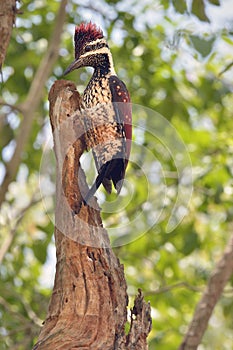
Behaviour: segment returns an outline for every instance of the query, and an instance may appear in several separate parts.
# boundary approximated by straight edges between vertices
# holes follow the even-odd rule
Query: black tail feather
[[[103,179],[102,178],[101,174],[99,174],[96,179],[94,183],[86,195],[83,200],[84,205],[87,205],[89,200],[92,196],[94,196],[95,193],[101,184]]]
[[[108,185],[106,189],[110,194],[111,192],[110,187],[108,188],[110,181],[112,180],[115,188],[116,188],[118,194],[119,194],[123,184],[124,174],[124,163],[123,159],[114,159],[110,161],[109,161],[102,166],[98,175],[94,183],[86,195],[83,200],[84,205],[88,205],[88,202],[95,193],[101,184]]]
[[[108,194],[111,194],[112,190],[112,183],[111,179],[109,179],[105,177],[106,178],[104,178],[102,183],[104,187]]]
[[[100,172],[96,178],[95,182],[94,183],[86,195],[83,200],[84,205],[87,205],[89,200],[95,193],[103,181],[108,171],[109,163],[111,162],[107,162],[107,163],[103,165]]]
[[[112,174],[112,180],[115,188],[117,192],[117,194],[119,194],[123,185],[124,179],[125,170],[124,161],[123,159],[117,159],[117,162],[114,170],[115,170]]]

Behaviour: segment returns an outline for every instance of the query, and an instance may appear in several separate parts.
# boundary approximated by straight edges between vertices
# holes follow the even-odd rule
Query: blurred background
[[[44,74],[45,84],[39,86],[41,98],[35,107],[31,101],[30,123],[24,124],[25,119],[24,106],[37,71],[51,44],[51,38],[61,1],[24,0],[17,4],[20,12],[17,17],[4,65],[2,69],[0,107],[0,182],[2,189],[0,200],[0,349],[30,350],[37,338],[42,322],[45,318],[53,283],[56,262],[53,235],[53,224],[55,178],[49,117],[48,92],[54,81],[62,78],[63,71],[73,59],[73,36],[75,25],[83,21],[92,21],[102,28],[109,42],[118,76],[125,82],[130,92],[135,112],[133,116],[135,125],[133,138],[132,159],[127,172],[127,182],[120,197],[113,203],[112,210],[103,210],[104,225],[112,232],[111,239],[116,254],[124,265],[131,305],[138,288],[142,289],[152,308],[153,328],[149,336],[149,349],[170,350],[177,349],[186,331],[194,310],[216,261],[220,258],[233,227],[233,139],[232,135],[233,85],[233,16],[231,0],[210,0],[176,1],[172,0],[86,1],[70,0],[66,8],[67,13],[63,32],[59,41],[59,54],[51,70]],[[233,279],[231,279],[216,307],[212,316],[200,350],[228,350],[233,348]],[[77,84],[78,91],[83,91],[93,71],[89,68],[75,71],[67,77]],[[90,184],[94,175],[90,156],[84,156],[83,162]],[[123,224],[128,225],[125,235],[131,239],[118,241],[117,228]],[[181,183],[185,184],[183,195],[186,204],[176,205]],[[101,205],[106,200],[115,201],[115,195],[107,197],[102,188],[98,195]],[[6,187],[7,177],[13,161],[16,171]],[[12,159],[20,144],[24,144],[20,158]],[[168,229],[171,212],[176,221],[172,228]],[[130,225],[140,213],[140,225]],[[176,152],[177,141],[182,143],[182,149]],[[159,132],[156,128],[157,120],[161,120]],[[176,134],[173,150],[171,141]],[[186,160],[177,164],[177,158]]]

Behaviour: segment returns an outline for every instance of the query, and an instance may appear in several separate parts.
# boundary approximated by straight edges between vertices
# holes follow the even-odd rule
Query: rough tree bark
[[[11,36],[12,29],[15,22],[15,17],[17,12],[16,5],[16,0],[0,0],[0,38],[1,36],[0,45],[0,70],[5,60],[6,53],[9,43]]]
[[[144,301],[140,290],[131,313],[131,322],[129,334],[125,335],[125,324],[127,320],[127,309],[128,299],[123,267],[112,251],[107,233],[102,224],[100,214],[96,200],[93,198],[94,207],[82,206],[80,209],[81,191],[87,192],[87,186],[84,173],[79,165],[79,159],[86,148],[81,114],[79,110],[80,104],[80,97],[73,83],[62,80],[56,82],[50,90],[49,98],[50,102],[50,118],[53,131],[57,168],[55,231],[55,238],[57,257],[56,273],[53,292],[50,302],[48,313],[34,350],[75,349],[106,350],[111,349],[124,350],[128,349],[141,350],[147,349],[147,336],[151,328],[150,305]]]

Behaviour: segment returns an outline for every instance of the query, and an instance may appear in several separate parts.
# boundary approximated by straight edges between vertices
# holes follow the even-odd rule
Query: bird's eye
[[[91,45],[87,45],[85,48],[85,51],[88,52],[92,50],[92,46]]]

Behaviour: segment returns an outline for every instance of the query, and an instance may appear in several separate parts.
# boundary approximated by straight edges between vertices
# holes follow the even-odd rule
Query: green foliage
[[[117,73],[129,88],[134,106],[134,141],[132,149],[132,159],[126,175],[133,190],[132,199],[127,188],[122,195],[122,200],[113,214],[103,210],[104,225],[117,231],[111,237],[114,248],[125,268],[131,304],[138,287],[142,289],[152,306],[153,329],[150,335],[150,349],[177,349],[184,335],[202,291],[216,262],[220,257],[230,234],[233,221],[232,196],[233,192],[232,89],[232,53],[233,41],[232,32],[227,32],[223,23],[222,28],[214,30],[207,15],[207,5],[221,6],[218,0],[207,1],[193,0],[190,14],[186,1],[164,1],[157,7],[152,0],[145,4],[136,0],[126,6],[120,1],[101,1],[100,9],[87,8],[75,1],[69,2],[67,23],[71,24],[90,19],[104,27],[109,38]],[[51,254],[53,227],[52,217],[53,205],[51,197],[41,199],[39,184],[43,165],[44,149],[47,138],[48,111],[47,98],[49,88],[54,80],[62,78],[62,71],[73,58],[72,29],[66,25],[61,46],[59,59],[46,85],[40,107],[34,118],[33,127],[16,180],[11,185],[0,215],[0,246],[13,237],[0,268],[0,349],[30,349],[36,340],[41,322],[45,317],[53,279],[47,284],[45,268],[56,260]],[[13,71],[1,86],[1,93],[7,104],[24,102],[39,64],[46,50],[59,6],[59,1],[25,1],[20,5],[23,12],[16,23],[5,63]],[[227,350],[233,347],[232,333],[233,323],[232,283],[231,279],[215,311],[202,345],[205,350],[216,349]],[[187,168],[182,167],[183,177],[178,176],[176,165],[181,164],[182,152],[172,146],[173,136],[172,129],[182,139],[192,164],[193,192],[188,207],[178,206],[175,217],[185,210],[186,215],[181,223],[169,233],[167,225],[176,202],[179,183],[188,179]],[[22,116],[17,110],[12,111],[5,106],[1,110],[5,117],[0,122],[1,167],[7,163],[6,156],[12,147],[10,143],[18,134]],[[78,83],[78,89],[83,89],[87,82],[90,71],[81,70],[68,77]],[[53,180],[54,174],[50,162],[46,181]],[[192,28],[199,18],[199,29]],[[126,236],[121,236],[124,228],[127,232]],[[115,198],[113,194],[108,200]]]

